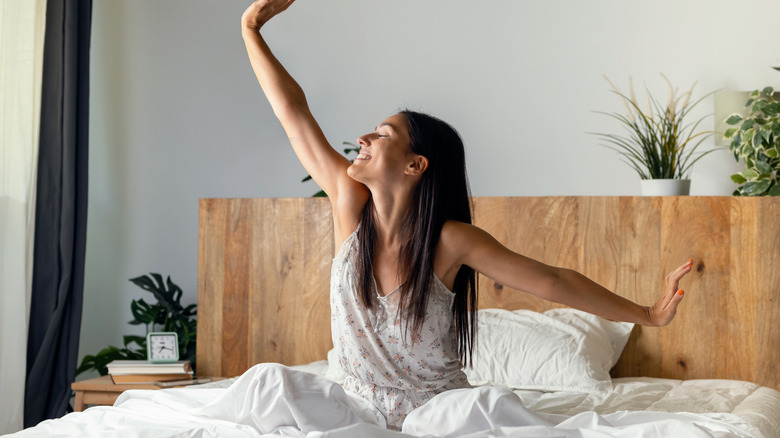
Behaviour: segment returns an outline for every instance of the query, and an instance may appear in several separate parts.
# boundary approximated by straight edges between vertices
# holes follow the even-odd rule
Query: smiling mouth
[[[364,152],[360,152],[357,156],[356,159],[361,160],[369,160],[372,158],[371,155],[368,154]]]

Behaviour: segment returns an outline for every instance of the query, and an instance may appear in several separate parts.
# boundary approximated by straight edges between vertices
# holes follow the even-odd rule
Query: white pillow
[[[613,389],[609,372],[617,361],[630,335],[634,324],[609,321],[591,314],[568,308],[549,310],[543,313],[526,310],[509,311],[500,309],[485,309],[478,312],[478,341],[473,355],[474,365],[463,369],[472,385],[496,384],[515,389],[525,389],[547,391],[568,391],[601,394],[607,394]]]

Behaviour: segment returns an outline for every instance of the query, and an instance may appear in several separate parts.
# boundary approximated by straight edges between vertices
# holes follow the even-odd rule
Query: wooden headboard
[[[474,223],[488,231],[509,248],[549,264],[575,269],[619,294],[643,304],[652,304],[660,295],[664,274],[693,256],[695,270],[681,282],[687,294],[674,321],[665,328],[637,327],[612,375],[617,376],[653,376],[679,379],[716,378],[747,380],[780,390],[780,198],[686,197],[497,197],[473,199]],[[198,317],[197,368],[200,375],[235,376],[259,362],[277,362],[292,365],[324,359],[331,346],[329,311],[329,278],[333,249],[332,224],[328,200],[320,198],[288,199],[201,199],[199,215]],[[540,311],[556,306],[478,276],[479,308],[530,309]]]

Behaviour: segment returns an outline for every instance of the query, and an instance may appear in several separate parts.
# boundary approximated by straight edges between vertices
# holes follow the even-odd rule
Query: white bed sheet
[[[605,396],[568,392],[515,391],[522,404],[540,421],[517,426],[517,414],[501,408],[495,392],[471,393],[472,399],[458,396],[433,400],[409,417],[402,433],[385,430],[369,424],[349,425],[326,432],[313,431],[306,434],[290,428],[280,429],[276,435],[263,435],[249,421],[244,424],[198,415],[199,408],[229,392],[226,388],[234,379],[189,388],[152,391],[127,391],[113,407],[96,406],[80,413],[69,414],[60,419],[47,421],[14,435],[20,437],[76,436],[91,437],[246,437],[295,436],[311,438],[436,436],[493,437],[503,436],[544,437],[651,437],[681,436],[690,437],[780,437],[780,393],[751,383],[721,380],[697,380],[685,381],[645,378],[614,379],[614,390]],[[257,399],[237,397],[229,403],[236,412],[258,404]],[[470,421],[469,427],[455,426],[471,415],[478,415],[491,411],[491,420],[486,424]],[[327,363],[323,361],[297,368],[321,375],[325,374]]]
[[[729,380],[677,380],[639,377],[613,379],[613,391],[607,396],[602,397],[591,394],[554,392],[548,393],[533,391],[515,391],[529,410],[539,414],[558,414],[571,416],[586,412],[606,415],[624,411],[649,411],[665,413],[682,412],[701,415],[737,426],[751,436],[780,437],[780,392],[748,382]]]

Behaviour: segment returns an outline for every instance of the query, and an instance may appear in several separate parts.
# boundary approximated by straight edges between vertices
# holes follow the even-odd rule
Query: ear
[[[405,174],[412,176],[417,176],[421,175],[427,168],[429,163],[427,158],[421,155],[415,155],[413,159],[407,166],[405,170]]]

